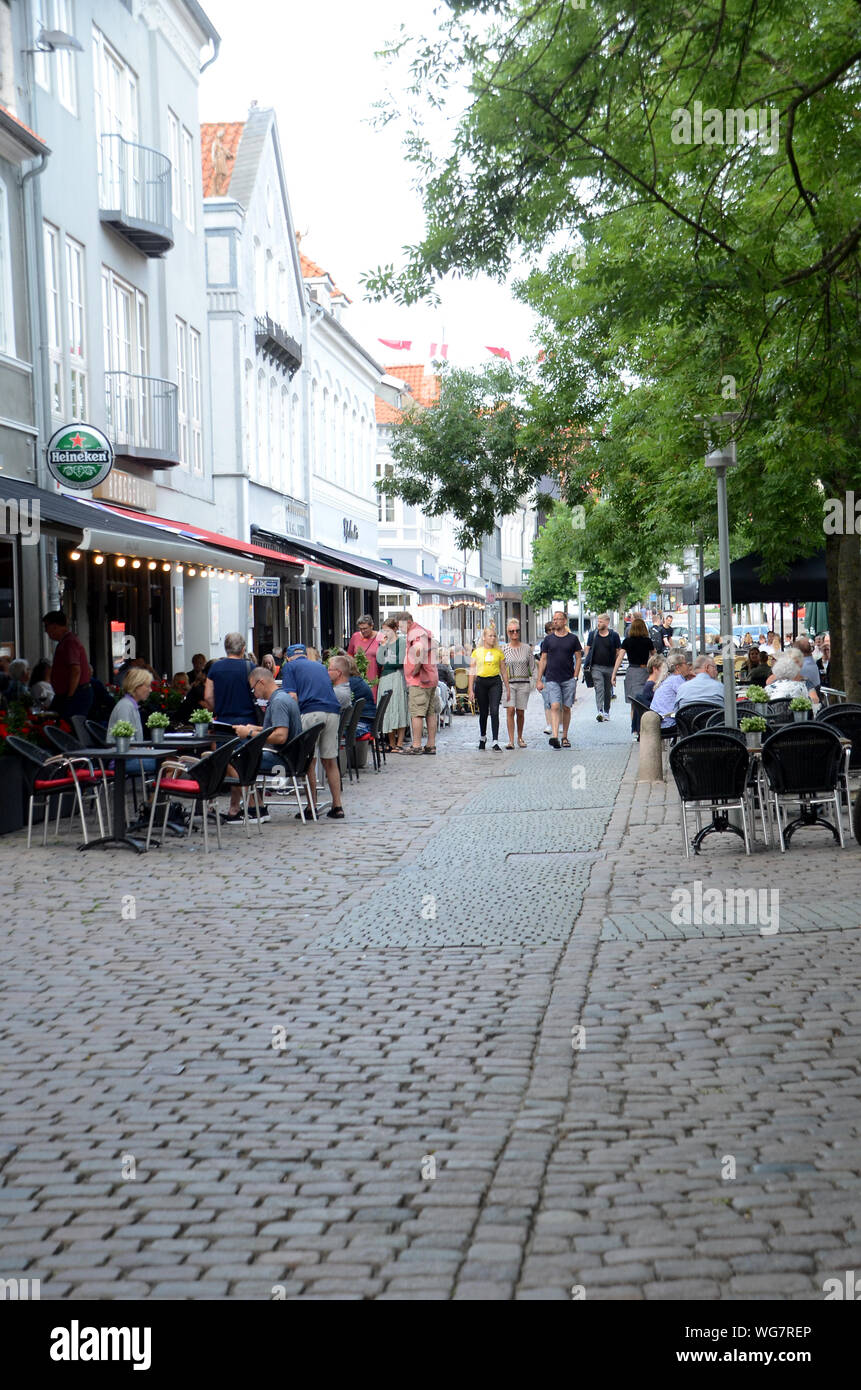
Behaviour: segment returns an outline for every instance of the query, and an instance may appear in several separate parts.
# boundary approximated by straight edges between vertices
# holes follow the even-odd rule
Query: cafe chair
[[[785,850],[796,829],[803,826],[818,826],[830,830],[841,847],[845,847],[840,805],[843,776],[844,751],[838,731],[817,721],[795,724],[775,730],[762,744],[762,763],[773,801],[781,853]],[[836,827],[818,816],[818,807],[834,803]],[[789,804],[798,804],[800,814],[788,824],[783,823],[781,815]]]
[[[260,815],[262,803],[257,789],[257,784],[263,752],[271,731],[267,729],[251,737],[242,747],[238,748],[230,761],[236,772],[236,776],[225,776],[222,787],[226,790],[239,787],[243,794],[244,829],[247,837],[249,824],[248,809],[249,800],[253,795],[258,827],[261,834],[263,825]]]
[[[747,748],[735,737],[709,729],[681,738],[669,751],[669,763],[681,801],[683,837],[686,857],[690,857],[691,844],[697,855],[704,839],[711,833],[730,832],[743,839],[746,855],[751,853],[748,825],[749,795],[749,756]],[[687,816],[688,809],[694,811],[698,832],[691,841],[688,834]],[[730,810],[740,810],[743,829],[731,823],[728,814]],[[702,828],[700,821],[704,811],[711,812],[711,823]]]
[[[713,715],[717,707],[714,703],[704,702],[696,702],[684,705],[675,712],[676,733],[679,738],[683,738],[694,732],[694,722],[700,714]]]
[[[311,809],[312,819],[316,821],[317,817],[310,782],[311,771],[316,760],[317,744],[323,729],[322,723],[312,726],[290,741],[279,750],[278,756],[285,769],[286,775],[291,782],[297,801],[298,811],[304,815],[300,791],[300,783],[304,784],[308,805]]]
[[[757,713],[766,718],[770,725],[783,726],[795,723],[794,714],[790,707],[792,697],[782,697],[777,699],[772,699],[758,707]]]
[[[710,726],[714,716],[709,710],[703,709],[694,715],[691,725],[691,732],[698,732]],[[724,719],[725,717],[723,710],[718,710],[719,718]]]
[[[836,704],[821,710],[816,721],[817,725],[836,729],[839,735],[851,741],[848,758],[844,763],[842,778],[846,797],[847,813],[851,821],[852,811],[850,784],[850,776],[861,771],[861,704],[848,703]]]
[[[85,738],[82,742],[83,746],[100,747],[110,748],[110,741],[107,736],[106,728],[89,719],[84,719]],[[77,728],[73,719],[73,727]],[[80,718],[76,715],[75,719]]]
[[[60,754],[52,755],[19,736],[9,735],[6,741],[8,746],[28,764],[33,778],[29,802],[27,848],[31,847],[33,812],[37,799],[41,802],[44,812],[43,847],[47,844],[48,815],[51,798],[57,798],[55,838],[59,838],[59,829],[64,795],[73,797],[70,824],[76,808],[80,814],[85,845],[88,841],[84,804],[88,798],[95,807],[98,819],[100,836],[105,836],[100,793],[105,781],[103,774],[95,770],[90,759]]]
[[[57,753],[63,754],[76,752],[86,745],[82,744],[75,735],[67,732],[54,725],[47,725],[43,727],[42,732],[46,740]]]
[[[343,741],[346,764],[350,782],[352,782],[353,771],[356,771],[356,780],[359,781],[359,771],[356,750],[356,730],[366,703],[365,698],[359,698],[354,703],[350,712],[350,716],[344,728]]]
[[[371,731],[371,749],[375,771],[379,772],[381,765],[386,763],[387,747],[386,737],[383,731],[383,723],[387,709],[392,697],[392,691],[387,689],[377,703],[376,712]]]
[[[637,711],[641,720],[643,714],[651,711],[650,706],[637,696],[631,696],[629,702]],[[672,740],[676,738],[677,734],[676,728],[672,727],[665,728],[661,726],[660,733],[661,740]]]
[[[208,806],[215,801],[223,787],[228,767],[241,742],[237,737],[223,744],[214,752],[191,765],[172,760],[162,761],[157,775],[146,839],[146,849],[149,850],[155,816],[160,795],[164,801],[164,816],[162,826],[162,840],[166,833],[166,826],[171,801],[189,799],[193,804],[186,834],[191,835],[196,814],[200,810],[203,822],[205,850],[208,854]],[[215,820],[218,848],[222,848],[220,818]]]

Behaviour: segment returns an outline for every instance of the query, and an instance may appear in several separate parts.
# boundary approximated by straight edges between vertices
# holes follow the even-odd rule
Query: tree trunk
[[[854,519],[846,518],[846,529],[850,533],[839,537],[839,576],[838,585],[841,627],[842,685],[850,702],[861,702],[861,539],[849,529]],[[834,631],[829,612],[829,628]]]
[[[825,535],[825,552],[828,593],[828,620],[831,643],[831,658],[828,683],[832,688],[843,689],[843,642],[840,593],[840,549],[841,537],[837,535]]]

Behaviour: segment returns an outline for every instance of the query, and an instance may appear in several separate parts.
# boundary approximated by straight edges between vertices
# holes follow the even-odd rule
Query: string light
[[[184,573],[184,569],[183,564],[178,562],[175,567],[175,573],[181,575]]]
[[[116,563],[119,568],[122,568],[126,566],[126,559],[121,556],[116,558]]]
[[[151,559],[148,563],[148,569],[153,572],[157,567],[157,562]]]
[[[163,572],[170,572],[172,567],[170,562],[163,562],[162,567]]]
[[[94,555],[94,564],[98,565],[102,565],[104,562],[104,556],[100,554]]]
[[[195,577],[197,572],[195,567],[189,567],[188,572],[189,577]]]
[[[79,561],[81,557],[80,552],[76,550],[72,550],[69,557],[71,561]]]
[[[141,561],[138,559],[134,559],[132,562],[132,568],[136,570],[141,569]]]

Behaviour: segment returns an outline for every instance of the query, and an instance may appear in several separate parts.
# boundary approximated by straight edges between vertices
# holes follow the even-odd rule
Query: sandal
[[[342,807],[332,807],[326,814],[327,818],[334,819],[344,819],[344,811]]]
[[[509,744],[506,744],[506,749],[509,750],[513,750],[515,746],[515,745],[511,743],[507,743]]]
[[[562,748],[571,748],[571,743],[567,738],[563,738],[561,742]]]
[[[523,748],[527,747],[526,741],[522,739],[518,739],[518,747]]]
[[[420,746],[418,747],[412,747],[408,750],[404,750],[406,755],[423,755],[424,749]]]
[[[427,755],[436,755],[436,748],[434,747],[424,746],[423,753]]]

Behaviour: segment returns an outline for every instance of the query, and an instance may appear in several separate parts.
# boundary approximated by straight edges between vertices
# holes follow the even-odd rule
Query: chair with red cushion
[[[156,781],[145,847],[149,849],[156,809],[160,795],[164,801],[163,839],[165,835],[170,801],[188,799],[194,803],[186,833],[190,836],[198,809],[200,809],[203,821],[205,850],[208,854],[208,805],[216,799],[223,787],[232,758],[241,743],[240,739],[234,738],[191,766],[175,760],[167,760],[161,764]],[[220,821],[216,818],[216,830],[219,850],[221,846]]]
[[[51,797],[57,798],[57,814],[55,838],[59,837],[59,826],[64,794],[73,797],[73,809],[80,812],[85,845],[88,841],[85,817],[85,796],[94,804],[98,818],[100,835],[105,836],[100,793],[105,780],[101,772],[95,770],[90,759],[69,754],[52,755],[20,737],[11,735],[6,740],[9,747],[28,764],[33,778],[28,813],[28,850],[31,846],[33,813],[37,797],[43,802],[44,812],[43,846],[47,844],[48,812]]]

